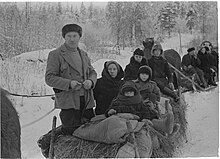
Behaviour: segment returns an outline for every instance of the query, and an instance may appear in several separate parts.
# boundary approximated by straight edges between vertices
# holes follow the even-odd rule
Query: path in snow
[[[179,153],[177,156],[184,157],[217,157],[218,155],[219,139],[219,87],[216,88],[208,92],[194,93],[189,92],[185,93],[185,98],[188,105],[187,109],[186,116],[188,123],[188,127],[187,134],[188,142],[184,144]]]

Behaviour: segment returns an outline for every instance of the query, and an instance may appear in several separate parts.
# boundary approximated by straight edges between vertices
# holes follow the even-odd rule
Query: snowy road
[[[188,130],[187,134],[188,138],[188,143],[184,144],[180,151],[176,156],[181,157],[218,157],[219,133],[219,123],[218,125],[219,117],[219,109],[218,107],[219,103],[218,99],[219,92],[218,88],[217,88],[209,92],[197,93],[185,93],[185,98],[188,105],[187,116],[188,126]],[[43,158],[41,152],[36,143],[39,137],[43,134],[47,133],[50,128],[51,130],[52,122],[52,118],[55,114],[58,118],[59,111],[55,109],[52,113],[42,120],[28,127],[22,129],[22,158]],[[50,98],[38,99],[29,98],[23,100],[24,107],[19,111],[24,115],[20,117],[22,126],[23,125],[30,122],[30,118],[32,122],[38,117],[43,115],[53,108],[53,102]],[[40,109],[36,109],[36,105],[40,105]],[[59,117],[56,125],[60,124]],[[29,109],[24,108],[28,105]],[[31,119],[30,114],[32,117]]]
[[[219,139],[219,89],[218,87],[209,92],[195,93],[191,93],[189,92],[185,94],[186,103],[188,104],[188,108],[187,112],[188,130],[187,135],[188,139],[188,143],[184,144],[183,148],[181,148],[181,153],[177,156],[184,157],[217,157],[218,155]]]

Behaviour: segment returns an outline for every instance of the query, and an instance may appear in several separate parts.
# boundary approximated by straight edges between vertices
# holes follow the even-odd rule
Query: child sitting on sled
[[[152,69],[148,66],[141,66],[138,71],[138,79],[134,81],[144,101],[149,100],[155,104],[157,103],[155,102],[160,102],[160,90],[156,83],[157,82],[155,82],[151,80],[152,76]]]
[[[152,80],[156,82],[158,87],[159,87],[161,92],[164,94],[173,98],[175,102],[179,102],[179,98],[177,94],[175,93],[174,88],[173,81],[173,77],[170,70],[168,62],[162,57],[163,53],[163,50],[161,44],[158,43],[154,45],[151,51],[152,55],[152,58],[148,60],[148,63],[152,70]]]
[[[166,109],[167,113],[164,118],[159,119],[157,114],[152,109],[152,108],[144,103],[142,98],[138,90],[138,89],[133,81],[126,81],[122,86],[117,97],[112,103],[109,109],[106,113],[107,118],[108,117],[114,114],[119,113],[131,113],[136,115],[141,118],[140,119],[140,120],[145,122],[150,125],[156,130],[169,135],[169,136],[173,136],[179,131],[180,125],[178,124],[174,124],[174,116],[172,111],[172,107],[168,104],[166,105]],[[146,131],[142,129],[141,131],[136,134],[136,140],[140,157],[150,157],[152,152],[149,151],[149,145],[147,145],[149,137],[146,132]]]
[[[145,104],[138,90],[138,89],[133,81],[126,81],[122,86],[117,97],[112,103],[106,114],[107,117],[117,113],[131,113],[136,115],[140,117],[140,120],[147,119],[148,121],[151,120],[152,125],[155,129],[163,132],[169,135],[170,135],[177,132],[179,128],[179,124],[174,124],[174,116],[172,111],[172,107],[168,104],[167,106],[166,104],[166,109],[167,113],[166,113],[164,118],[159,119],[158,115],[150,106]],[[173,131],[174,129],[175,127],[175,131]]]

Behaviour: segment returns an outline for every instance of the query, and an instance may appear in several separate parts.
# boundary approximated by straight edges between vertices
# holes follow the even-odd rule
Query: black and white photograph
[[[43,159],[66,158],[172,158],[219,157],[219,84],[218,23],[218,1],[104,1],[0,1],[0,42],[1,136],[1,158]]]

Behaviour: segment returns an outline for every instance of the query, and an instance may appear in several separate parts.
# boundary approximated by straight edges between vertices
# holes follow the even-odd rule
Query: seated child
[[[148,66],[141,66],[138,71],[138,79],[134,81],[144,101],[145,100],[149,100],[155,104],[157,100],[159,103],[160,99],[160,90],[157,86],[157,84],[153,81],[151,81],[152,75],[152,71],[150,67]]]
[[[156,82],[158,87],[159,87],[161,92],[164,94],[169,96],[173,98],[175,102],[179,101],[179,98],[177,94],[175,94],[174,90],[173,79],[168,63],[162,56],[163,55],[163,51],[162,47],[159,43],[154,45],[151,52],[152,54],[152,58],[148,60],[148,63],[152,70],[152,80]]]
[[[112,101],[112,103],[109,109],[107,110],[106,115],[107,117],[112,115],[116,113],[131,113],[136,115],[140,117],[140,120],[147,119],[147,120],[151,120],[152,124],[152,125],[155,129],[163,132],[169,135],[178,131],[179,127],[178,123],[174,125],[174,116],[172,111],[172,107],[169,104],[166,106],[167,110],[166,118],[158,119],[158,116],[148,105],[144,104],[141,96],[134,82],[132,81],[126,81],[122,86],[116,99]],[[173,131],[174,129],[175,127],[175,132]]]

